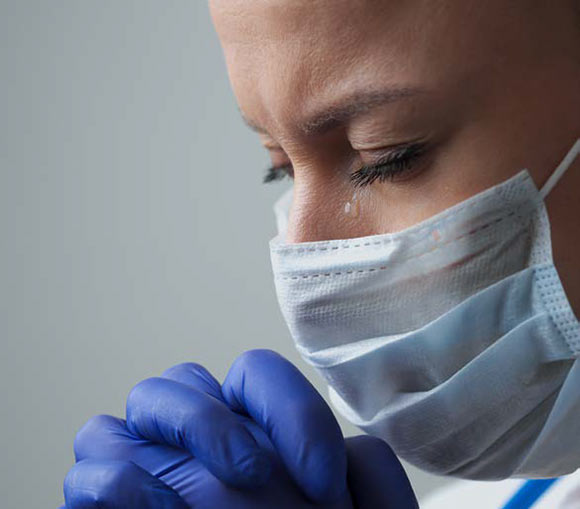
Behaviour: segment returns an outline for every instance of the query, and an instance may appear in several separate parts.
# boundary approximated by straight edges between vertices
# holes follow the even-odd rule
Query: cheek
[[[402,196],[391,198],[377,190],[378,185],[373,189],[356,189],[352,186],[306,185],[297,180],[294,185],[294,197],[290,213],[286,240],[290,243],[295,243],[342,239],[349,239],[397,231],[413,225],[437,212],[438,205],[436,199],[418,199],[416,195],[413,202],[400,206]]]
[[[452,193],[448,193],[444,186],[437,182],[433,174],[426,174],[416,177],[414,182],[407,182],[403,184],[389,182],[381,184],[375,184],[369,188],[358,190],[354,196],[356,205],[355,217],[351,217],[353,237],[397,232],[410,227],[432,216],[457,202]]]

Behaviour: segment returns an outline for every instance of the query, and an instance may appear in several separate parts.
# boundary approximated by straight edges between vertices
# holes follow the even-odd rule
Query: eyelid
[[[427,148],[428,143],[424,138],[397,144],[384,147],[379,149],[368,150],[360,150],[358,151],[363,160],[365,155],[370,155],[369,160],[372,156],[372,162],[367,163],[368,166],[377,166],[385,164],[394,159],[406,156],[417,155],[424,152]]]

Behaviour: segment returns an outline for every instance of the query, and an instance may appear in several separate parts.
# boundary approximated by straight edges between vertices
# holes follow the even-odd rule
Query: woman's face
[[[577,0],[543,1],[463,0],[211,0],[212,14],[223,46],[232,84],[242,114],[269,152],[277,175],[288,173],[294,178],[294,194],[287,241],[298,242],[356,237],[398,231],[423,220],[527,168],[540,188],[580,134],[580,23]],[[546,201],[552,223],[555,260],[575,311],[580,312],[580,199],[580,160],[576,162]]]

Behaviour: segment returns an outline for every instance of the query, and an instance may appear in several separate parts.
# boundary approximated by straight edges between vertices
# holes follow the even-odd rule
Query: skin
[[[408,0],[404,2],[368,0],[211,0],[211,13],[224,50],[229,75],[242,115],[258,134],[274,165],[292,164],[295,191],[286,241],[293,243],[364,236],[402,230],[502,181],[527,167],[538,188],[544,183],[580,134],[580,17],[578,0]],[[580,316],[580,198],[580,159],[576,160],[546,201],[551,222],[554,259],[573,309]],[[409,171],[384,182],[378,182],[357,191],[356,214],[345,214],[345,203],[352,201],[355,188],[349,176],[363,165],[373,165],[399,147],[418,140],[425,141],[426,150]],[[376,98],[361,111],[321,116],[319,114],[370,94]],[[393,88],[406,91],[388,102],[379,102],[377,93]]]

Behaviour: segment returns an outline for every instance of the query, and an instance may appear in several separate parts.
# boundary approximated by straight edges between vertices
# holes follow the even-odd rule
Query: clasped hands
[[[323,399],[297,368],[276,353],[266,350],[253,350],[241,355],[234,363],[222,385],[202,366],[191,363],[178,365],[164,372],[161,377],[147,379],[135,386],[128,396],[125,420],[109,416],[95,416],[78,432],[74,446],[77,462],[67,475],[64,485],[66,509],[110,508],[115,509],[235,509],[309,508],[342,509],[417,508],[418,504],[402,466],[387,444],[378,438],[361,436],[344,439],[335,418]]]

